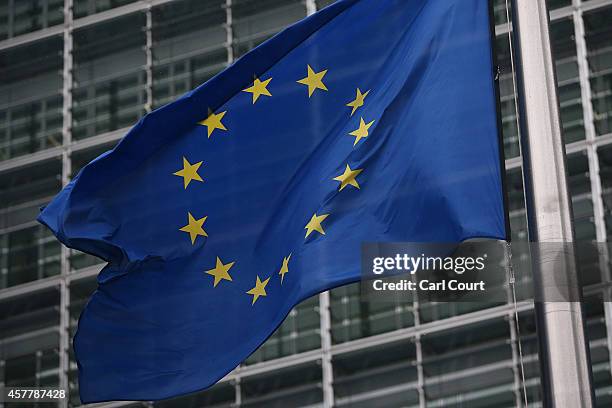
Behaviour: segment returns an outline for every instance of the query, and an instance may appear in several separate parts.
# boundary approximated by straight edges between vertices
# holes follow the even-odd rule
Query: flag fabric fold
[[[488,0],[341,0],[266,41],[205,84],[146,116],[113,149],[86,165],[38,216],[66,246],[98,256],[109,263],[98,277],[98,287],[82,313],[74,340],[82,401],[133,400],[158,400],[207,388],[222,378],[260,346],[298,302],[327,289],[360,280],[360,244],[367,241],[456,242],[478,237],[500,239],[506,238]]]

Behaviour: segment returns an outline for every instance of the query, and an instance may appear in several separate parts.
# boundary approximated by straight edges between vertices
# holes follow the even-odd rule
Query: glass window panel
[[[521,383],[521,389],[525,388],[527,392],[527,398],[530,404],[537,405],[542,399],[542,392],[540,382],[540,369],[538,351],[538,339],[536,333],[536,326],[534,312],[531,310],[519,314],[517,333],[518,340],[520,342],[523,359],[521,365],[518,359],[515,369],[519,370],[523,368],[525,379],[525,384]],[[518,344],[516,339],[514,342],[516,349],[515,351],[518,355]]]
[[[605,220],[607,236],[610,237],[612,234],[612,146],[606,146],[604,147],[600,147],[597,151],[599,160],[601,187],[602,185],[602,199],[605,211]]]
[[[33,353],[28,355],[12,358],[6,360],[4,369],[5,373],[5,381],[8,386],[18,386],[35,385],[36,371],[36,357]]]
[[[330,291],[331,331],[333,343],[340,343],[364,337],[380,334],[414,325],[414,315],[412,311],[412,303],[408,303],[403,299],[398,299],[396,303],[386,302],[369,302],[360,297],[360,283],[340,287]]]
[[[486,309],[490,307],[500,305],[500,302],[485,301],[479,302],[442,302],[438,303],[425,300],[420,302],[419,315],[422,323],[427,323],[473,312]]]
[[[415,363],[416,357],[416,349],[414,343],[407,340],[399,343],[377,347],[340,355],[333,358],[334,397],[337,406],[363,407],[380,406],[405,406],[418,405],[417,381],[418,375]]]
[[[8,2],[4,1],[5,2],[0,3],[0,40],[4,40],[8,38],[9,32],[9,15]]]
[[[590,181],[588,164],[588,160],[585,152],[575,153],[567,157],[568,176],[568,180],[570,192],[572,200],[574,221],[575,237],[577,241],[595,240],[595,229],[593,217],[593,206],[590,185]]]
[[[24,34],[63,23],[63,10],[64,0],[14,0],[0,2],[0,40]]]
[[[27,295],[0,301],[0,355],[5,362],[4,373],[4,382],[9,386],[58,386],[58,368],[59,364],[58,351],[59,338],[57,327],[59,323],[59,288],[53,287]]]
[[[28,354],[13,358],[6,359],[5,364],[5,384],[10,387],[58,387],[58,376],[59,357],[56,349],[41,350]]]
[[[225,1],[220,0],[183,0],[170,3],[153,9],[153,90],[154,108],[158,107],[172,101],[177,97],[205,82],[227,65],[228,55],[225,44],[226,40],[226,12],[224,8]]]
[[[246,360],[245,364],[252,364],[303,352],[321,347],[319,305],[318,296],[314,296],[301,303],[291,311],[282,324],[268,340]]]
[[[609,389],[612,384],[612,378],[610,373],[609,354],[607,343],[607,333],[603,299],[601,294],[595,294],[585,298],[586,330],[590,348],[590,354],[593,378],[593,384],[596,390],[600,390],[604,392],[596,392],[596,396],[597,406],[605,406],[609,399],[605,390]]]
[[[576,52],[573,22],[570,18],[565,20],[556,21],[551,24],[551,39],[556,65],[559,99],[561,110],[561,120],[563,128],[565,142],[570,143],[584,138],[584,124],[582,112],[582,103],[580,89],[578,66]]]
[[[506,184],[508,204],[508,208],[511,227],[512,239],[514,241],[527,241],[527,222],[526,217],[524,195],[522,173],[520,168],[517,168],[506,171]]]
[[[247,408],[270,408],[303,407],[321,403],[323,398],[320,384],[322,377],[322,373],[320,365],[314,362],[302,365],[290,367],[261,375],[243,378],[241,382],[242,402],[241,406]]]
[[[572,4],[572,0],[547,0],[547,4],[548,6],[551,10],[562,7],[571,6]]]
[[[60,274],[60,246],[56,239],[46,228],[41,225],[36,225],[29,228],[9,232],[5,238],[7,245],[6,278],[3,287],[9,287],[55,275]]]
[[[495,0],[493,4],[494,10],[494,18],[495,24],[503,24],[507,22],[506,2],[509,8],[511,4],[511,0]]]
[[[585,29],[585,36],[588,52],[588,60],[590,71],[590,80],[592,91],[592,104],[594,112],[594,122],[597,134],[599,136],[612,133],[612,23],[612,7],[607,7],[583,14]]]
[[[0,117],[0,161],[61,145],[62,141],[62,55],[63,49],[62,38],[58,36],[1,51],[0,52]]]
[[[520,154],[516,112],[515,107],[514,91],[511,60],[510,55],[508,35],[503,35],[496,38],[495,45],[496,49],[497,63],[500,72],[499,79],[499,88],[501,116],[505,158],[507,159],[519,156]]]
[[[511,7],[512,0],[494,0],[494,10],[495,24],[504,24],[507,22],[506,15],[506,3],[508,3],[508,6]],[[547,4],[550,11],[562,7],[571,6],[573,0],[547,0]]]
[[[226,383],[219,383],[208,390],[186,396],[164,401],[156,402],[152,406],[163,408],[208,407],[225,407],[230,408],[235,406],[236,392],[233,385]]]
[[[59,160],[51,160],[0,175],[0,254],[0,288],[16,285],[54,275],[59,273],[59,260],[60,244],[45,227],[35,221],[41,207],[48,202],[61,186],[61,164]]]
[[[77,140],[133,125],[144,114],[146,74],[144,68],[146,61],[144,49],[145,35],[143,28],[145,24],[145,14],[136,13],[75,31],[74,40],[74,60],[75,64],[73,100],[73,139]]]
[[[240,56],[261,43],[286,26],[301,19],[306,16],[306,9],[303,1],[297,0],[237,0],[232,3],[233,18],[234,54],[236,58]]]
[[[558,88],[561,110],[561,120],[563,128],[564,140],[568,144],[585,138],[580,86],[573,28],[573,23],[571,19],[566,19],[553,22],[551,26],[551,37],[555,58],[558,84]],[[500,78],[499,82],[505,157],[509,158],[516,157],[520,155],[515,104],[513,79],[508,34],[497,37],[496,44],[497,63],[500,69]]]
[[[315,0],[316,2],[317,10],[319,10],[335,2],[337,0]]]
[[[514,402],[513,388],[514,384],[514,374],[511,367],[512,359],[512,349],[507,341],[510,335],[508,322],[502,318],[480,322],[480,323],[422,337],[423,363],[426,397],[429,402],[442,404],[446,406],[512,406]]]
[[[44,199],[49,200],[61,187],[61,161],[58,159],[53,159],[0,174],[0,210]],[[14,218],[19,219],[19,223],[27,221],[33,221],[35,217],[18,216],[13,213],[9,219],[1,219],[0,228],[16,225]],[[34,205],[38,207],[39,203]]]
[[[15,337],[25,333],[42,330],[46,328],[55,328],[59,323],[59,287],[53,287],[35,292],[31,292],[29,296],[20,296],[0,301],[0,335],[0,339],[6,339],[10,337]],[[0,343],[1,347],[6,343]]]
[[[13,4],[14,9],[13,12],[13,35],[17,35],[41,29],[42,27],[41,21],[39,17],[42,15],[42,11],[41,2],[35,1],[22,1]]]

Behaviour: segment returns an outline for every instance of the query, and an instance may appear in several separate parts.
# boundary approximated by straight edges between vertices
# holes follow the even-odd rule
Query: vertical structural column
[[[425,375],[423,365],[423,355],[421,334],[419,332],[415,337],[414,341],[415,345],[417,376],[417,391],[419,399],[419,408],[425,408],[427,405],[427,396],[425,390]],[[412,304],[412,311],[414,318],[414,327],[418,329],[421,325],[420,318],[420,304],[417,290],[414,293],[414,298]],[[412,281],[416,283],[416,277],[412,274]]]
[[[596,132],[594,124],[594,117],[593,108],[591,103],[592,93],[589,78],[589,70],[587,56],[587,45],[586,45],[584,24],[582,14],[582,0],[573,0],[574,9],[573,14],[578,71],[581,91],[582,109],[587,147],[587,151],[589,162],[589,171],[593,200],[593,204],[595,220],[596,238],[598,242],[606,242],[605,211],[601,193],[602,193],[601,181],[599,175],[599,166],[596,149]]]
[[[599,245],[599,263],[602,281],[608,284],[612,281],[612,275],[608,261],[609,253],[606,243],[607,237],[605,221],[605,209],[602,194],[602,189],[596,141],[596,132],[594,122],[594,116],[592,102],[592,92],[589,77],[588,56],[582,8],[582,0],[573,0],[573,17],[577,55],[577,62],[579,73],[583,116],[587,146],[587,153],[589,168],[589,176],[593,203],[594,219],[596,234],[596,240]],[[611,294],[607,286],[603,297],[604,314],[606,324],[608,355],[612,357],[612,302],[608,302]]]
[[[576,264],[572,253],[565,250],[566,245],[574,241],[570,200],[566,177],[565,148],[562,140],[555,72],[550,41],[548,9],[545,0],[513,0],[513,13],[514,31],[518,60],[519,94],[524,177],[530,240],[541,245],[535,256],[534,273],[536,300],[535,307],[544,398],[544,405],[548,407],[592,407],[594,403],[589,354],[585,337],[582,305],[579,301]],[[560,286],[569,289],[575,297],[565,300],[556,296]]]
[[[227,61],[228,65],[232,63],[234,59],[233,46],[233,27],[232,4],[232,0],[225,0],[226,18],[226,22],[225,26],[226,32],[226,39]]]
[[[66,185],[70,181],[71,167],[71,163],[70,156],[71,152],[72,136],[71,132],[72,124],[72,98],[73,74],[73,0],[65,0],[64,5],[64,19],[63,42],[63,84],[62,95],[63,99],[62,112],[63,116],[62,135],[62,144],[63,148],[62,163],[62,185]]]
[[[62,109],[63,115],[62,138],[62,185],[65,186],[69,182],[72,170],[71,161],[71,150],[72,136],[71,132],[72,122],[72,102],[73,68],[73,0],[64,0],[63,59],[63,104]],[[60,264],[61,270],[60,293],[59,357],[59,384],[61,388],[69,392],[69,383],[68,379],[69,369],[69,359],[70,335],[69,330],[70,318],[69,314],[70,294],[68,284],[68,275],[70,270],[69,261],[69,249],[61,245],[61,255]],[[68,397],[59,402],[58,407],[63,408],[68,407]]]
[[[315,0],[305,0],[305,4],[307,16],[315,13],[317,8]]]
[[[146,91],[145,112],[147,113],[151,112],[153,104],[153,60],[152,49],[153,45],[152,32],[152,0],[147,0],[146,17],[146,43],[145,47],[146,63],[145,72],[146,70]]]
[[[319,294],[320,329],[321,333],[321,337],[322,359],[321,357],[322,375],[323,407],[334,407],[333,372],[331,349],[332,344],[331,337],[330,295],[329,291]]]

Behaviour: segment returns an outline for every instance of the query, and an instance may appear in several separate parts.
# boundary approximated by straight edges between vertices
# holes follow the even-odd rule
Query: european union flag
[[[202,86],[144,117],[113,150],[88,163],[44,210],[39,217],[65,245],[98,256],[109,263],[98,277],[99,286],[81,315],[74,345],[80,376],[80,391],[83,402],[114,400],[158,400],[209,387],[233,369],[268,338],[295,305],[316,293],[360,279],[360,244],[365,241],[459,242],[472,237],[506,238],[488,0],[342,0],[274,36]]]

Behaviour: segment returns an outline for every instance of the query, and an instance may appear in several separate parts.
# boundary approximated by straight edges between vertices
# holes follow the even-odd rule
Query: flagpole
[[[582,305],[579,294],[564,300],[554,297],[555,286],[548,283],[567,282],[567,289],[576,289],[578,278],[575,257],[562,243],[572,243],[574,239],[571,208],[566,176],[565,150],[561,130],[555,72],[550,40],[548,11],[545,0],[513,0],[512,10],[517,61],[518,90],[523,170],[530,241],[540,243],[538,253],[534,259],[535,307],[544,402],[545,407],[594,407],[594,399],[588,347],[585,335]],[[550,259],[566,261],[562,263],[549,261]],[[559,243],[554,246],[546,243]]]

